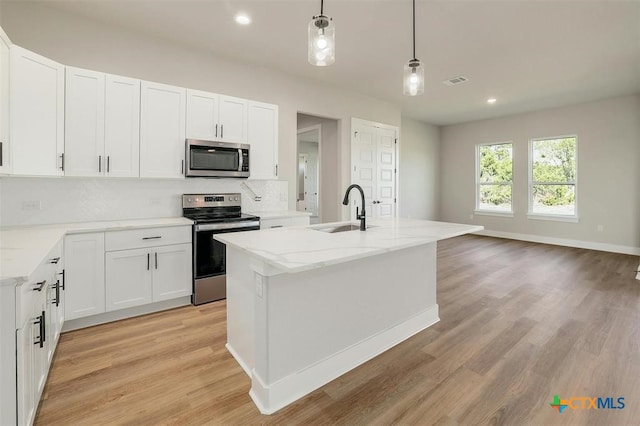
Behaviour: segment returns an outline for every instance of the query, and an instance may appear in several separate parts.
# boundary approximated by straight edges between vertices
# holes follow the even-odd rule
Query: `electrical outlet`
[[[597,225],[597,232],[603,232],[604,230],[604,226],[602,225]]]
[[[42,202],[39,200],[32,200],[28,201],[23,201],[22,204],[22,210],[25,211],[42,210]]]

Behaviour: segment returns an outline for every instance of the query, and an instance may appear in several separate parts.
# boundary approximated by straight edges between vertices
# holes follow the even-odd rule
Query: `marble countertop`
[[[72,234],[158,227],[181,226],[190,226],[194,222],[182,217],[174,218],[158,218],[112,221],[89,222],[32,226],[10,227],[0,228],[0,285],[4,284],[27,281],[36,269],[62,237],[67,234]]]
[[[291,217],[307,216],[311,216],[311,212],[303,212],[292,210],[285,210],[281,211],[258,211],[246,212],[252,215],[258,216],[262,219],[284,218]]]
[[[363,232],[358,230],[334,233],[320,232],[318,228],[348,224],[358,225],[360,222],[340,222],[299,227],[291,227],[215,235],[216,239],[256,257],[271,266],[288,273],[300,272],[402,249],[434,242],[440,240],[483,230],[482,226],[397,218],[371,220],[367,223],[368,229]]]

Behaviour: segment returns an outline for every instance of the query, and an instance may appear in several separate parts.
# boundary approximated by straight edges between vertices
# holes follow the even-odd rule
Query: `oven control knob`
[[[234,200],[237,201],[240,199],[237,197],[235,197]]]

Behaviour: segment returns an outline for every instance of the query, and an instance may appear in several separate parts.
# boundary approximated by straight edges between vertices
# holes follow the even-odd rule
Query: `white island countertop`
[[[291,227],[215,235],[215,239],[250,254],[269,265],[283,272],[292,273],[304,271],[416,246],[483,230],[482,226],[397,218],[395,219],[375,219],[367,222],[368,229],[364,232],[358,230],[333,233],[322,232],[316,229],[349,224],[359,225],[359,222],[340,222],[329,224],[321,224],[302,227]]]
[[[192,225],[192,221],[183,217],[157,218],[111,221],[89,222],[44,225],[34,226],[21,226],[0,228],[0,284],[18,281],[27,281],[45,257],[64,235],[69,234],[135,229],[153,227],[184,226]]]

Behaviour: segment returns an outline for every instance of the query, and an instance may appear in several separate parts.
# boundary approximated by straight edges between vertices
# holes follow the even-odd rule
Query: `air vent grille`
[[[458,85],[468,81],[468,78],[467,78],[463,76],[458,76],[443,81],[444,84],[450,86]]]

